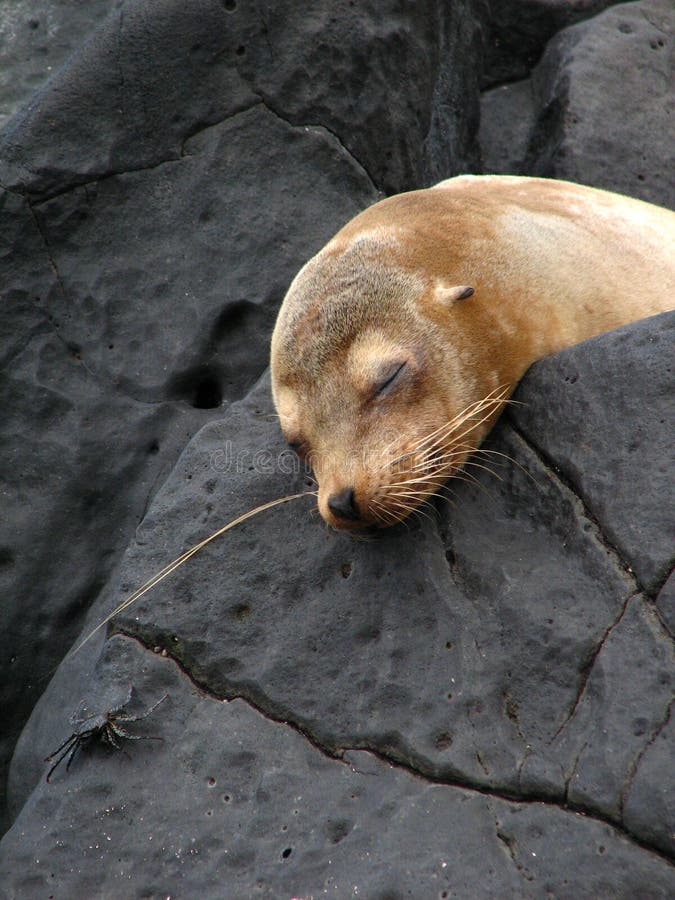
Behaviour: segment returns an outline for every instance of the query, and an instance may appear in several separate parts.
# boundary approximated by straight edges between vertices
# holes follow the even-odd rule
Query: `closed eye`
[[[407,362],[393,364],[386,372],[381,380],[375,385],[374,396],[379,398],[387,395],[392,388],[398,383],[407,366]]]

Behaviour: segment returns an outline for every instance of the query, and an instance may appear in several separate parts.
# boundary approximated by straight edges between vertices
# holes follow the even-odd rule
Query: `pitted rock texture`
[[[666,207],[675,206],[675,102],[672,89],[675,65],[675,9],[669,0],[644,0],[614,6],[589,20],[562,30],[549,42],[540,62],[526,79],[495,86],[483,93],[481,104],[481,139],[485,172],[533,174],[581,182],[635,196]]]
[[[81,45],[84,37],[98,26],[112,9],[121,6],[122,0],[89,0],[85,3],[74,3],[70,0],[51,0],[47,3],[42,0],[0,0],[0,45],[2,49],[2,66],[0,70],[0,128],[50,78],[56,76],[61,67]]]
[[[640,589],[654,596],[672,568],[675,530],[675,509],[668,502],[675,460],[668,424],[673,418],[673,377],[671,353],[675,339],[672,314],[666,314],[594,339],[592,345],[585,342],[552,359],[546,369],[538,368],[536,377],[528,378],[516,396],[511,415],[520,430],[545,459],[554,460],[560,475],[584,500],[591,518],[600,523],[606,539],[636,576]],[[611,373],[601,404],[589,406],[580,398],[604,373]],[[570,420],[570,426],[563,434],[557,423],[561,415]],[[631,386],[641,382],[642,390],[636,393]],[[665,502],[654,504],[652,497],[662,497]]]
[[[197,132],[261,101],[294,125],[326,127],[360,161],[378,187],[393,192],[417,186],[430,168],[453,174],[477,164],[478,78],[481,47],[475,0],[462,0],[449,9],[439,0],[425,0],[411,8],[394,0],[315,4],[312,0],[260,8],[252,4],[211,0],[200,3],[199,13],[180,0],[130,0],[114,11],[58,74],[8,123],[0,136],[0,183],[13,190],[43,196],[110,174],[152,166],[182,156],[184,141]]]
[[[22,836],[38,858],[74,827],[77,804],[62,805],[45,838],[41,807],[72,778],[112,778],[123,758],[86,753],[46,784],[44,757],[68,735],[67,715],[83,699],[106,708],[129,682],[142,689],[146,707],[168,688],[152,674],[158,655],[173,659],[196,692],[246,705],[257,717],[277,723],[311,755],[349,762],[354,751],[370,775],[385,762],[415,777],[438,835],[459,825],[443,818],[426,792],[443,784],[449,793],[438,809],[461,798],[473,832],[464,860],[480,849],[497,856],[478,874],[450,857],[448,878],[437,883],[460,896],[503,891],[574,896],[586,868],[609,895],[636,890],[638,874],[647,866],[654,897],[674,890],[670,726],[675,673],[673,642],[655,606],[589,511],[590,499],[561,478],[562,460],[545,458],[514,423],[528,408],[526,404],[505,416],[485,447],[476,482],[459,482],[435,519],[412,521],[365,543],[320,528],[310,495],[261,514],[210,545],[115,620],[99,659],[100,634],[77,656],[67,659],[35,710],[12,764],[15,805],[29,801],[3,843],[6,860],[16,856]],[[193,439],[153,503],[125,557],[120,575],[93,610],[93,620],[183,550],[242,512],[275,497],[311,487],[275,428],[267,378]],[[243,813],[250,838],[231,846],[223,842],[215,822],[192,836],[208,856],[234,854],[229,889],[255,883],[270,897],[287,888],[282,863],[300,848],[284,832],[285,789],[269,787],[265,773],[274,772],[280,739],[269,739],[208,719],[199,735],[176,726],[170,740],[179,760],[203,759],[197,747],[207,745],[232,779],[233,753],[256,757],[256,808],[270,804],[278,848],[270,850],[256,823],[263,811]],[[518,397],[525,404],[530,380],[550,379],[569,386],[564,374],[579,353],[594,361],[594,382],[579,379],[575,405],[552,399],[561,429],[567,430],[601,385],[611,381],[614,353],[641,358],[647,382],[668,371],[669,361],[645,335],[673,335],[675,314],[667,314],[598,338],[535,365]],[[419,853],[418,828],[398,787],[375,826],[369,798],[354,823],[337,798],[324,801],[336,833],[365,832],[360,848],[387,863],[388,881],[366,878],[361,887],[367,894],[408,884],[405,873]],[[158,811],[146,826],[162,848],[149,857],[155,890],[164,890],[158,871],[174,877],[176,848],[187,846],[184,825],[167,826]],[[334,885],[332,830],[325,824],[319,846],[298,862],[308,893]],[[439,873],[426,868],[447,846],[427,837],[415,895],[428,897]],[[417,834],[394,865],[387,850],[403,820]],[[143,671],[119,673],[120,641],[132,641]],[[645,518],[659,511],[663,498],[658,481],[642,487]],[[79,876],[54,876],[64,893],[94,877],[81,861]],[[287,789],[315,820],[312,785]],[[105,793],[114,807],[127,806],[136,788]],[[213,894],[217,885],[207,863],[194,882]],[[578,834],[563,856],[553,854],[549,837],[560,829],[564,846]],[[664,416],[651,426],[656,443],[670,432]],[[98,840],[111,879],[115,852]],[[386,825],[387,841],[371,848],[372,832]],[[645,385],[636,377],[623,388],[639,398]],[[10,881],[20,894],[23,874]],[[284,761],[282,783],[293,779]],[[333,889],[345,896],[342,876]]]
[[[640,187],[637,197],[665,206],[675,205],[675,101],[672,88],[675,57],[675,9],[669,0],[644,0],[611,8],[593,20],[565,30],[550,43],[532,79],[539,112],[525,165],[532,174],[582,181],[630,194],[636,179]],[[602,62],[598,68],[598,44],[601,48]],[[603,119],[596,113],[602,107]]]
[[[128,709],[139,714],[167,693],[167,700],[146,719],[127,727],[145,740],[127,741],[129,756],[95,744],[81,752],[71,767],[54,773],[49,793],[35,792],[3,844],[0,874],[6,890],[16,896],[149,896],[170,895],[287,897],[332,896],[404,897],[503,896],[636,896],[648,884],[650,897],[667,897],[672,890],[673,872],[669,863],[635,845],[613,826],[539,801],[523,802],[418,778],[413,772],[359,749],[329,754],[294,729],[270,719],[241,698],[224,703],[196,688],[173,662],[143,651],[132,639],[116,637],[109,642],[90,687],[91,703],[107,708],[126,696],[125,682],[143,686]],[[45,823],[37,835],[31,823]]]
[[[673,79],[669,45],[645,46],[673,20],[656,0],[627,4],[552,35],[607,3],[500,5],[472,2],[251,4],[210,0],[195,10],[175,0],[114,2],[97,30],[103,6],[38,8],[37,1],[16,5],[65,36],[77,24],[82,46],[46,81],[0,132],[2,431],[6,447],[1,528],[3,767],[31,710],[11,765],[8,821],[17,819],[0,846],[0,883],[9,896],[248,895],[420,896],[634,896],[647,884],[655,897],[675,892],[672,773],[673,605],[670,428],[672,316],[659,317],[569,350],[534,367],[480,459],[502,478],[469,466],[479,483],[453,485],[450,505],[366,543],[325,531],[310,496],[258,515],[205,549],[90,641],[49,677],[83,627],[86,634],[128,593],[185,549],[246,509],[313,485],[280,438],[264,372],[274,313],[294,272],[345,221],[379,196],[477,168],[479,88],[507,70],[520,79],[545,54],[528,81],[482,95],[505,130],[482,128],[482,155],[507,167],[564,164],[557,172],[666,203],[667,97],[652,103],[650,72]],[[171,694],[150,717],[128,727],[149,739],[124,743],[129,755],[93,745],[45,782],[46,756],[68,737],[72,711],[112,709],[132,685],[136,712]],[[592,140],[563,112],[588,102],[605,137],[601,171]],[[593,80],[601,76],[611,111],[603,120]],[[38,71],[19,62],[16,39],[17,90]],[[638,121],[636,102],[650,130],[625,124],[614,138],[614,119]],[[616,43],[615,15],[636,25]],[[494,38],[513,30],[495,57]],[[626,67],[634,88],[622,92]]]
[[[486,88],[500,83],[513,82],[528,75],[540,58],[549,40],[566,27],[596,14],[617,2],[617,0],[490,0],[490,15],[486,28],[486,56],[482,81]]]

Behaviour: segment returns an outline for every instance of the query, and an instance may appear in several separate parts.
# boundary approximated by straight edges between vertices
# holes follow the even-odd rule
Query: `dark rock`
[[[112,390],[104,392],[64,343],[52,334],[38,333],[13,359],[0,388],[3,415],[2,428],[8,468],[3,477],[3,519],[0,528],[0,581],[3,599],[3,626],[0,632],[0,682],[2,686],[3,723],[0,757],[6,768],[18,733],[60,659],[81,628],[83,614],[102,587],[140,518],[157,480],[162,481],[187,437],[197,429],[201,417],[188,407],[173,403],[145,405]]]
[[[673,113],[673,34],[675,30],[675,9],[669,0],[643,0],[614,7],[588,22],[568,28],[553,39],[532,78],[539,112],[524,170],[531,174],[577,181],[629,194],[669,208],[675,206],[675,117]]]
[[[472,728],[466,737],[487,772],[496,769],[491,757],[496,721],[509,730],[515,746],[515,770],[503,769],[493,774],[502,785],[515,776],[520,789],[538,794],[563,793],[562,770],[538,783],[524,784],[520,767],[535,764],[541,753],[548,760],[547,750],[573,704],[583,678],[583,666],[619,614],[633,587],[615,558],[607,554],[600,535],[574,495],[544,466],[535,453],[503,424],[467,471],[477,484],[454,489],[443,532],[451,576],[462,602],[451,596],[452,605],[460,614],[464,643],[474,647],[475,659],[472,667],[463,659],[462,705]]]
[[[340,9],[308,0],[286,6],[271,5],[262,15],[256,6],[204,0],[197,16],[185,2],[166,0],[153,4],[150,16],[146,0],[131,0],[109,18],[53,82],[48,83],[0,134],[0,180],[6,187],[34,195],[48,195],[103,176],[152,166],[181,156],[184,141],[197,131],[262,101],[297,126],[325,126],[360,161],[378,187],[389,192],[418,186],[428,172],[434,180],[477,165],[478,73],[481,45],[474,0],[463,0],[449,8],[438,0],[407,7],[394,0],[342,4]],[[450,51],[457,56],[452,67],[445,64]]]
[[[196,16],[187,4],[166,0],[154,4],[151,16],[145,0],[131,0],[114,12],[54,78],[5,127],[0,135],[0,183],[35,197],[56,193],[110,174],[153,166],[180,157],[184,140],[198,130],[227,118],[260,101],[237,72],[229,19],[221,2],[205,0]]]
[[[3,760],[31,708],[10,768],[11,817],[17,820],[0,845],[0,883],[9,896],[74,895],[307,896],[321,891],[368,896],[629,896],[674,894],[671,779],[673,646],[668,531],[671,527],[667,347],[674,318],[663,316],[569,350],[532,368],[513,407],[474,462],[449,493],[453,502],[365,543],[324,529],[309,496],[261,513],[209,545],[65,660],[44,692],[47,679],[78,633],[88,634],[121,599],[177,555],[242,512],[313,484],[281,440],[264,372],[274,311],[294,271],[348,218],[385,191],[416,187],[477,165],[476,131],[483,34],[509,34],[508,53],[490,51],[488,70],[523,78],[553,31],[607,4],[600,2],[440,3],[249,4],[207,0],[195,11],[177,0],[127,0],[0,133],[2,276],[2,432],[7,446],[0,559],[3,598],[2,646]],[[578,166],[579,180],[603,183],[593,142],[564,115],[598,96],[577,89],[601,68],[609,72],[607,115],[593,112],[597,130],[635,113],[615,101],[630,63],[632,91],[648,94],[650,63],[669,73],[656,33],[668,23],[663,7],[646,0],[610,11],[555,38],[534,79],[484,95],[483,153],[495,171],[522,164],[527,140],[533,165]],[[73,711],[106,712],[125,700],[139,714],[170,693],[148,718],[132,722],[122,752],[93,741],[46,782],[47,757],[70,736]],[[666,143],[655,106],[645,100],[646,134],[624,128],[622,154],[645,154],[656,179]],[[620,32],[635,53],[608,67],[618,14],[638,30]],[[82,41],[101,6],[72,13]],[[624,183],[641,185],[635,168]]]
[[[85,3],[74,3],[69,0],[0,0],[0,39],[3,61],[0,71],[0,128],[49,78],[54,77],[62,65],[81,45],[87,34],[97,26],[112,9],[121,6],[122,0],[89,0]]]
[[[375,196],[364,175],[332,136],[319,128],[309,130],[292,127],[260,105],[204,131],[185,143],[183,158],[145,171],[116,176],[73,190],[33,208],[64,290],[55,293],[50,310],[56,323],[99,380],[113,383],[126,393],[146,401],[177,399],[196,405],[205,380],[213,383],[214,406],[245,394],[267,365],[270,335],[279,301],[306,254],[316,252],[334,230]],[[302,196],[309,172],[313,172],[313,192],[306,201]],[[258,260],[275,260],[275,266],[261,271]],[[255,155],[256,169],[249,165]]]
[[[490,0],[490,14],[486,27],[486,55],[482,87],[487,88],[524,78],[539,60],[549,40],[560,30],[589,17],[614,4],[618,0]]]
[[[249,28],[260,29],[260,23],[240,26],[239,39],[244,51],[240,70],[266,103],[296,124],[320,123],[339,136],[349,151],[363,164],[377,186],[387,193],[410,189],[477,166],[478,74],[482,51],[477,15],[485,5],[477,0],[461,0],[450,5],[428,0],[409,5],[392,0],[368,0],[364,3],[317,4],[310,1],[288,5],[270,4],[263,20],[265,41],[257,40]],[[284,53],[275,53],[273,48],[284,48]]]
[[[659,593],[656,600],[656,607],[663,623],[673,637],[675,637],[675,571],[673,571]]]
[[[450,10],[430,0],[423,10],[351,7],[326,15],[314,4],[295,5],[292,15],[262,17],[251,5],[203,2],[198,15],[176,0],[152,4],[132,0],[118,7],[72,58],[5,127],[0,136],[0,178],[11,190],[3,194],[3,277],[2,352],[11,373],[4,384],[3,424],[13,468],[5,499],[0,561],[7,596],[1,693],[6,712],[0,755],[1,774],[19,729],[50,673],[79,629],[87,607],[111,574],[153,492],[167,474],[184,442],[223,405],[245,393],[265,366],[274,311],[293,273],[343,222],[378,196],[367,173],[342,144],[348,145],[393,188],[457,170],[475,149],[479,53],[446,66],[445,53],[479,40],[469,1]],[[85,11],[73,11],[70,23],[85,39]],[[44,15],[58,15],[65,31],[68,11],[44,9]]]
[[[184,894],[204,896],[307,896],[321,892],[372,897],[425,896],[635,896],[648,884],[650,897],[669,897],[675,886],[672,867],[607,824],[547,804],[518,802],[450,785],[427,782],[364,751],[351,751],[343,761],[312,745],[303,734],[260,713],[243,699],[222,703],[192,686],[173,662],[144,651],[131,640],[119,637],[110,640],[89,685],[87,704],[93,709],[107,709],[135,687],[130,711],[141,713],[166,693],[168,697],[147,719],[128,725],[129,731],[148,738],[125,742],[128,754],[95,745],[81,752],[67,772],[62,767],[34,793],[0,848],[0,878],[10,896],[98,896]],[[62,724],[52,741],[66,738],[68,708],[62,708]]]
[[[633,763],[630,782],[626,785],[623,798],[623,816],[626,827],[633,833],[642,835],[653,845],[672,858],[675,847],[675,787],[672,776],[672,761],[675,738],[675,723],[673,719],[673,701],[671,700],[663,719],[655,725],[650,735],[650,742],[636,758]]]
[[[639,596],[632,599],[620,619],[609,629],[588,665],[576,700],[547,752],[565,767],[567,782],[567,799],[574,807],[594,810],[615,821],[623,820],[626,791],[630,790],[642,758],[663,728],[675,687],[673,645],[660,626],[648,604]],[[633,795],[632,831],[650,844],[655,830],[659,832],[662,845],[668,820],[661,818],[662,809],[649,805],[649,792],[659,793],[664,801],[663,786],[670,783],[670,762],[663,756],[655,753],[651,757],[641,785],[637,786]],[[675,849],[670,833],[670,854]]]
[[[599,522],[607,543],[620,555],[627,570],[634,572],[642,588],[653,597],[672,567],[675,508],[666,501],[672,486],[672,436],[667,423],[672,422],[673,377],[671,352],[675,330],[675,313],[666,313],[577,345],[551,359],[546,366],[536,366],[515,397],[522,405],[514,406],[510,413],[516,424],[582,499],[592,519]],[[602,378],[603,392],[590,400],[590,390]]]
[[[0,315],[0,359],[3,371],[7,371],[15,358],[35,336],[51,334],[53,327],[45,310],[46,298],[58,288],[57,279],[44,248],[44,244],[30,207],[22,198],[0,189],[0,214],[3,224],[0,234],[0,261],[2,265],[2,285],[5,315]]]
[[[522,164],[527,152],[535,120],[535,107],[530,78],[512,84],[499,86],[484,92],[481,98],[481,118],[479,136],[482,151],[483,171],[487,174],[521,174]]]
[[[331,756],[348,748],[366,750],[436,782],[451,783],[498,798],[548,802],[551,815],[568,804],[596,820],[622,829],[625,798],[632,789],[630,833],[642,843],[663,847],[666,826],[658,807],[649,808],[649,791],[667,776],[665,756],[650,750],[665,722],[673,681],[672,641],[578,496],[556,475],[557,458],[546,464],[505,419],[488,442],[481,461],[495,473],[472,467],[477,483],[458,483],[437,527],[428,519],[391,530],[366,543],[326,531],[317,523],[312,496],[263,513],[212,545],[114,620],[113,629],[177,660],[188,677],[207,694],[227,699],[242,698],[267,717],[290,725]],[[93,613],[98,616],[182,551],[245,510],[278,496],[303,490],[307,480],[280,441],[265,380],[221,420],[202,428],[157,496],[127,554],[119,581],[108,587]],[[22,739],[12,770],[13,805],[18,809],[43,775],[48,739],[57,747],[53,711],[74,708],[84,693],[83,677],[68,660],[40,702]],[[579,380],[588,419],[614,375],[607,343],[621,345],[623,359],[642,354],[642,378],[655,381],[647,358],[660,350],[644,333],[659,334],[669,317],[657,317],[540,362],[525,381],[521,396],[528,396],[528,385],[582,353],[594,362],[594,380]],[[646,479],[641,509],[644,515],[663,501],[657,481]],[[522,871],[531,871],[508,827],[500,839]],[[571,432],[578,415],[577,408],[556,407],[558,430]],[[624,393],[640,397],[645,387],[639,376],[623,383]],[[669,429],[651,422],[654,442]]]
[[[639,197],[664,206],[675,206],[675,129],[672,112],[673,55],[670,49],[675,21],[675,12],[668,0],[647,0],[619,5],[586,22],[561,30],[550,42],[542,59],[529,77],[482,92],[480,139],[485,172],[538,175],[577,181]],[[571,4],[553,2],[550,7],[561,13]]]
[[[15,195],[4,193],[2,236],[7,274],[1,323],[6,376],[2,385],[3,431],[12,467],[10,484],[5,491],[0,540],[5,623],[0,636],[4,722],[0,759],[6,766],[17,734],[54,668],[81,627],[82,616],[112,571],[157,485],[165,478],[187,439],[224,404],[246,392],[266,366],[275,308],[296,269],[344,222],[375,196],[366,177],[333,137],[321,129],[295,129],[260,106],[202,133],[186,143],[186,156],[173,163],[83,186],[31,207]],[[303,196],[308,177],[313,185],[310,197]],[[254,154],[262,168],[249,167]]]

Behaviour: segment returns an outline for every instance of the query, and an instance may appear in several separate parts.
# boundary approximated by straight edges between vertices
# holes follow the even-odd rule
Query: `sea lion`
[[[459,470],[483,439],[520,378],[535,359],[625,323],[672,308],[675,295],[675,212],[599,189],[554,180],[511,176],[458,176],[430,188],[397,195],[376,203],[349,222],[295,277],[281,306],[271,343],[272,390],[283,433],[299,454],[309,458],[318,482],[318,506],[323,519],[336,529],[391,525],[405,517]]]

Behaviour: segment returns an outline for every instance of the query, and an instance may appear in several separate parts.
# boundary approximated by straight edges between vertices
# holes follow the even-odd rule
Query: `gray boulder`
[[[635,196],[666,207],[675,206],[675,122],[673,94],[675,10],[669,0],[644,0],[614,6],[593,18],[560,31],[547,45],[544,55],[529,77],[485,90],[481,99],[481,141],[486,172],[540,175],[577,181]]]
[[[672,867],[662,858],[673,854],[667,740],[675,674],[673,642],[642,582],[650,573],[613,546],[607,527],[621,511],[593,518],[593,474],[606,464],[601,449],[611,440],[594,410],[612,388],[614,358],[642,360],[644,377],[624,381],[624,393],[639,402],[648,383],[664,384],[669,364],[659,348],[675,331],[674,313],[605,335],[536,364],[487,446],[492,472],[476,469],[476,483],[459,482],[436,514],[362,542],[326,531],[317,520],[312,495],[258,515],[207,548],[113,621],[107,641],[100,634],[62,665],[25,729],[12,766],[13,803],[23,810],[1,846],[6,866],[31,854],[45,863],[7,876],[17,896],[28,885],[86,890],[104,870],[112,894],[131,876],[137,892],[167,890],[173,878],[185,878],[185,889],[215,896],[221,884],[236,894],[255,884],[268,897],[298,886],[308,893],[351,879],[369,897],[408,883],[428,897],[434,884],[461,894],[550,890],[571,896],[595,883],[611,895],[632,895],[646,878],[655,896],[668,896],[675,886]],[[93,609],[91,622],[183,550],[248,508],[309,486],[279,437],[266,380],[193,439],[152,504],[114,582]],[[170,701],[128,729],[163,741],[125,742],[130,758],[95,743],[45,781],[45,757],[73,731],[67,717],[84,702],[91,711],[112,709],[134,686],[131,709],[141,713],[168,691]],[[587,489],[564,476],[568,462],[544,426],[535,446],[526,435],[546,387],[558,430],[572,435],[580,412],[596,422],[597,445],[586,452]],[[75,875],[53,861],[61,836],[78,833],[84,805],[94,839]],[[661,515],[663,485],[647,461],[638,486],[644,520]],[[666,440],[669,391],[651,390],[653,441]],[[151,866],[138,866],[133,846],[152,837]],[[583,365],[593,366],[594,379],[568,378]],[[415,822],[420,805],[436,838]],[[370,869],[348,871],[356,856],[370,861]],[[390,799],[362,787],[374,778]],[[216,716],[217,701],[226,701],[231,713]],[[204,857],[201,867],[188,857],[190,847]],[[235,819],[221,835],[231,802]],[[493,861],[476,869],[480,853]],[[559,839],[566,852],[551,852]]]
[[[312,490],[312,481],[280,439],[265,370],[274,314],[293,273],[348,218],[382,195],[476,168],[479,85],[499,69],[481,41],[513,25],[510,71],[525,74],[555,31],[607,4],[535,2],[542,19],[528,45],[524,4],[446,3],[295,4],[262,10],[235,0],[201,3],[198,17],[185,3],[128,0],[84,40],[104,8],[54,10],[62,29],[79,22],[83,44],[0,131],[2,433],[6,448],[0,545],[2,612],[0,768],[11,763],[5,837],[0,844],[0,884],[10,897],[87,895],[334,896],[629,896],[675,892],[672,777],[673,620],[671,443],[673,314],[657,317],[568,350],[533,367],[476,463],[433,511],[365,542],[325,530],[309,495],[259,514],[210,545],[59,664],[70,647],[145,579],[233,517],[272,499]],[[669,72],[666,56],[644,42],[668,27],[663,5],[647,0],[618,7],[553,37],[531,80],[482,96],[500,130],[484,116],[483,151],[513,172],[515,158],[563,175],[652,197],[664,146],[644,55]],[[646,134],[626,124],[616,141],[615,183],[604,181],[591,133],[554,113],[582,102],[572,86],[606,70],[616,31],[639,63],[630,97],[645,91]],[[57,747],[94,724],[95,731],[45,779]],[[609,109],[623,89],[621,65],[606,74]],[[651,161],[649,179],[623,161],[644,153]],[[616,30],[620,14],[636,29]]]

